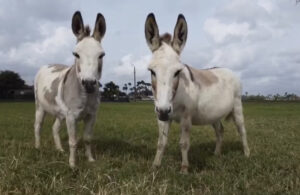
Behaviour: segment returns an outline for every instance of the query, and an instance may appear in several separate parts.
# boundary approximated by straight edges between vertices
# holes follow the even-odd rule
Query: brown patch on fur
[[[52,73],[59,72],[60,72],[68,68],[68,66],[59,64],[53,64],[48,66],[49,68],[53,68],[52,72],[51,70]]]
[[[51,87],[51,91],[45,90],[45,92],[44,96],[46,100],[47,100],[49,104],[54,105],[56,104],[55,97],[57,96],[58,90],[58,86],[60,82],[60,78],[57,78],[52,82]]]
[[[173,85],[172,94],[173,95],[172,98],[173,100],[175,96],[178,88],[179,82],[179,77],[175,78],[176,80],[173,81]]]
[[[68,71],[66,73],[63,80],[63,83],[65,83],[69,73],[72,67],[70,67]]]
[[[168,33],[164,33],[166,34],[161,35],[159,39],[160,42],[164,42],[170,45],[172,40],[172,35]]]
[[[179,75],[180,80],[183,81],[186,86],[189,86],[189,82],[186,76],[182,71]]]
[[[90,32],[91,32],[90,28],[87,24],[87,26],[85,26],[83,32],[81,32],[79,36],[77,38],[77,42],[78,42],[84,39],[85,38],[90,36]]]
[[[208,69],[200,70],[195,69],[186,65],[189,71],[191,76],[191,80],[198,84],[200,87],[203,86],[209,86],[213,85],[213,84],[218,82],[218,77],[212,72]]]

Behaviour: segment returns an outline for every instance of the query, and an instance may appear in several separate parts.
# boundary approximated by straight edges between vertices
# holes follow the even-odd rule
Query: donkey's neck
[[[62,83],[63,97],[65,104],[69,107],[79,107],[83,104],[85,104],[86,99],[87,101],[87,96],[88,96],[81,84],[77,76],[76,71],[76,65],[72,65],[66,73]]]

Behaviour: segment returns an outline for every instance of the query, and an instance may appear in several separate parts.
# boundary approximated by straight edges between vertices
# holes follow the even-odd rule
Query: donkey
[[[195,69],[185,64],[180,61],[180,55],[186,43],[188,30],[185,18],[181,13],[178,17],[173,36],[167,33],[161,36],[159,34],[159,30],[153,13],[150,13],[147,17],[145,24],[145,35],[148,46],[152,52],[152,56],[148,68],[151,73],[151,79],[155,102],[155,111],[157,115],[159,131],[159,135],[156,154],[153,164],[153,168],[160,166],[164,150],[167,143],[169,128],[173,120],[180,123],[181,131],[180,145],[182,156],[181,172],[187,173],[189,164],[188,159],[188,153],[190,145],[190,129],[192,125],[212,125],[215,131],[216,139],[215,155],[220,155],[224,131],[221,119],[227,116],[232,116],[242,140],[244,151],[246,157],[250,156],[250,151],[248,147],[243,115],[241,97],[241,84],[239,80],[230,70],[223,68],[215,68],[203,70]]]
[[[69,138],[69,147],[70,151],[69,162],[70,167],[75,167],[75,156],[77,143],[76,134],[76,127],[77,121],[82,119],[85,124],[84,139],[87,159],[92,163],[94,160],[91,150],[91,145],[92,129],[96,119],[97,110],[99,103],[99,84],[98,80],[101,78],[103,58],[105,54],[101,45],[101,41],[106,31],[106,25],[104,16],[98,12],[93,33],[90,37],[90,30],[89,26],[84,26],[81,14],[78,10],[73,14],[72,23],[72,31],[77,38],[77,42],[73,54],[75,57],[75,64],[70,67],[69,66],[56,64],[42,67],[37,73],[34,84],[36,109],[34,129],[35,135],[35,147],[40,149],[40,132],[44,117],[46,112],[56,117],[52,130],[56,149],[63,152],[59,135],[60,127],[63,119],[65,119]]]

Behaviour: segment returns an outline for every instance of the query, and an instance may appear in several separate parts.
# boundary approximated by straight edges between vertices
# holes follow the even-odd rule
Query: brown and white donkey
[[[153,163],[153,167],[160,166],[164,150],[167,142],[170,125],[173,120],[181,124],[181,135],[180,142],[182,157],[181,171],[187,174],[189,165],[188,158],[188,151],[190,147],[190,129],[192,125],[212,125],[215,131],[217,139],[216,142],[215,154],[220,154],[223,137],[223,128],[221,119],[229,115],[233,117],[236,126],[241,137],[244,149],[244,154],[248,157],[250,153],[247,142],[241,98],[242,91],[240,81],[230,70],[223,68],[215,68],[204,70],[198,70],[184,64],[180,61],[180,55],[186,43],[188,30],[186,21],[182,13],[178,17],[174,31],[173,40],[171,35],[167,33],[162,36],[159,35],[159,31],[154,14],[150,13],[146,19],[145,28],[145,35],[147,43],[152,53],[152,57],[148,68],[151,73],[152,86],[155,100],[155,111],[157,115],[159,131],[159,135],[156,155]]]
[[[69,139],[69,146],[70,150],[69,163],[71,167],[75,167],[75,156],[77,143],[76,134],[76,125],[78,120],[83,119],[85,124],[84,138],[87,156],[89,161],[94,161],[91,151],[91,143],[92,129],[96,119],[96,115],[99,103],[99,80],[101,76],[102,68],[102,61],[105,53],[101,45],[101,40],[106,32],[106,24],[103,15],[98,13],[93,34],[90,37],[90,30],[88,26],[84,27],[83,21],[80,12],[78,11],[74,13],[72,21],[72,28],[73,32],[77,38],[77,42],[73,54],[75,57],[75,64],[71,67],[57,64],[45,66],[40,69],[36,76],[34,85],[35,89],[36,110],[35,123],[35,147],[40,148],[40,132],[44,117],[46,112],[57,117],[53,126],[53,134],[56,147],[59,151],[63,151],[59,135],[59,130],[63,119],[67,120],[66,121]]]

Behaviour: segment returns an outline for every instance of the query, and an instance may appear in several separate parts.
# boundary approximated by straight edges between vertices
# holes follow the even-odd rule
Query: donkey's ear
[[[75,36],[79,39],[79,38],[84,32],[84,26],[81,14],[79,11],[76,11],[73,16],[72,21],[72,30]]]
[[[179,14],[176,25],[174,31],[173,39],[172,44],[173,49],[179,54],[180,54],[184,47],[187,39],[187,35],[188,31],[187,24],[185,18],[182,14]]]
[[[92,36],[97,40],[100,42],[102,38],[103,38],[106,31],[106,24],[104,16],[100,13],[98,13],[97,16],[95,24],[94,31]]]
[[[147,43],[151,51],[153,52],[160,47],[159,30],[156,22],[155,17],[153,13],[150,13],[147,17],[145,24],[145,35]]]

